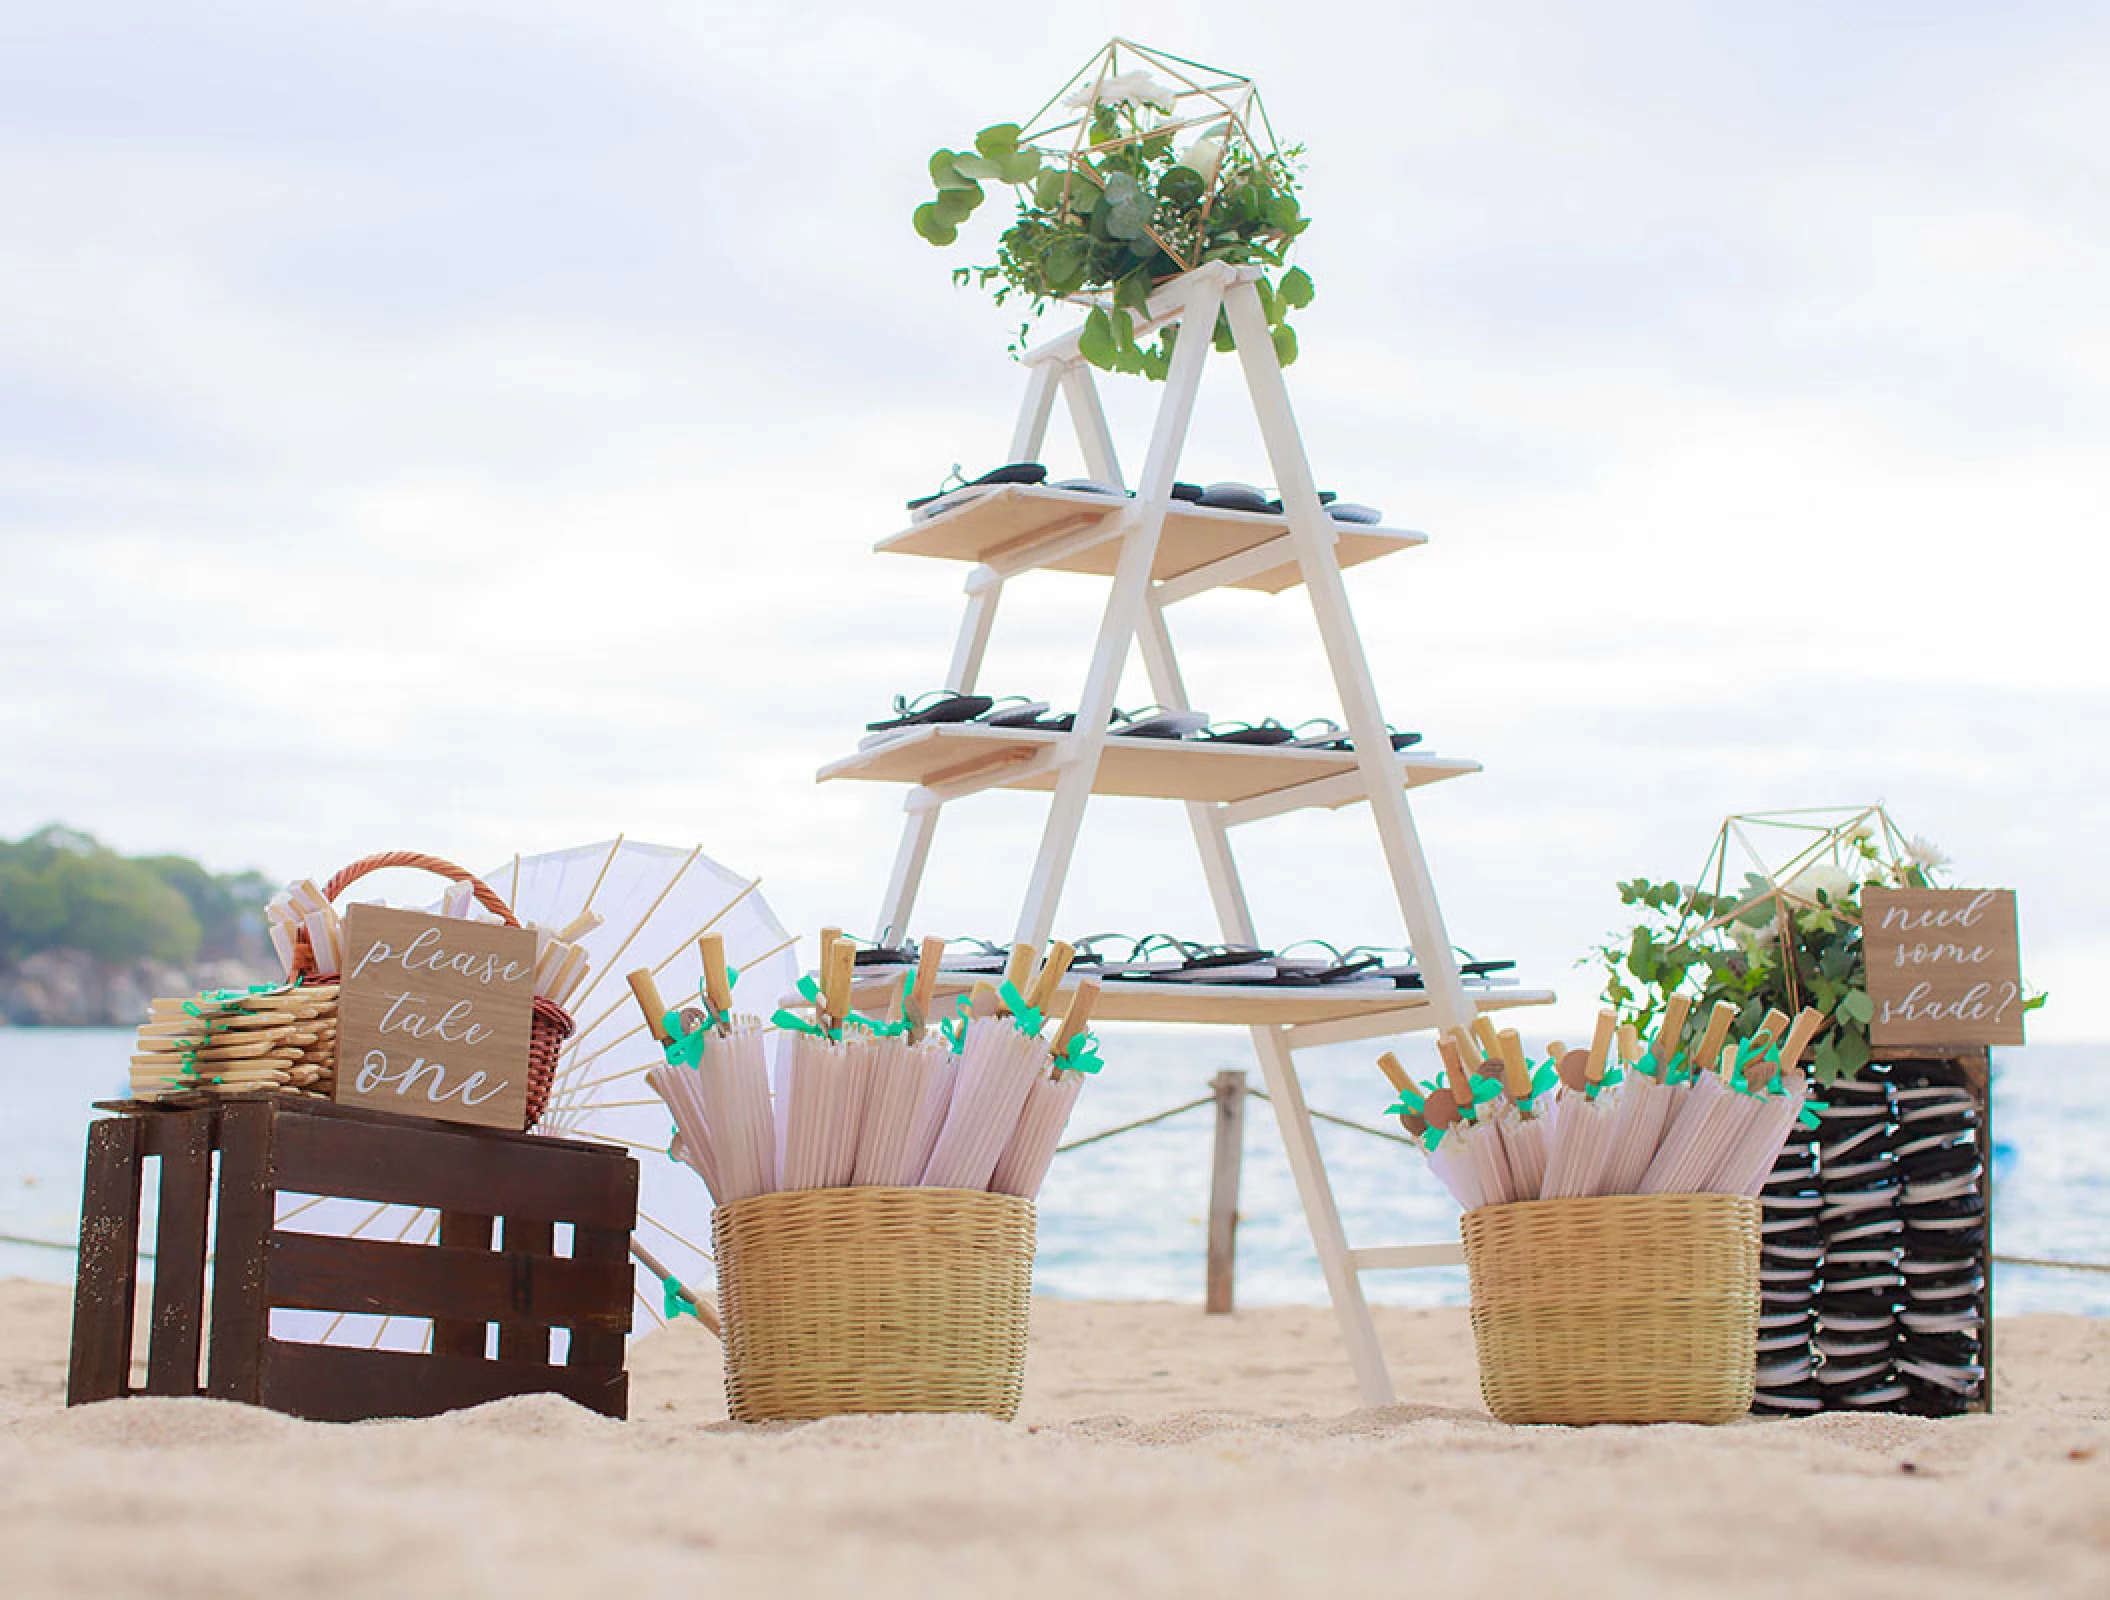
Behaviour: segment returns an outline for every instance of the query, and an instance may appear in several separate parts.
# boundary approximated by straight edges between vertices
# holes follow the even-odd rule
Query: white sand
[[[632,1421],[618,1425],[550,1397],[510,1401],[439,1419],[330,1427],[210,1401],[131,1400],[68,1411],[62,1406],[70,1299],[52,1286],[0,1283],[0,1596],[257,1595],[292,1600],[343,1595],[843,1595],[1437,1595],[1672,1594],[1893,1596],[2110,1594],[2110,1323],[2051,1316],[2000,1322],[1998,1415],[1949,1421],[1837,1416],[1716,1428],[1507,1429],[1482,1412],[1462,1312],[1379,1312],[1405,1405],[1358,1413],[1329,1312],[1277,1308],[1212,1319],[1186,1307],[1038,1302],[1022,1419],[878,1418],[747,1429],[725,1421],[716,1341],[688,1323],[634,1347]]]

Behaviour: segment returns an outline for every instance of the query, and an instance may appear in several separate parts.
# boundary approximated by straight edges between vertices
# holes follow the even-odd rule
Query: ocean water
[[[1213,1129],[1211,1111],[1206,1107],[1060,1156],[1039,1202],[1039,1291],[1070,1297],[1201,1301]],[[1995,1064],[1995,1245],[2001,1253],[2110,1263],[2110,1045],[2061,1044],[1998,1052]],[[129,1030],[0,1029],[0,1237],[0,1276],[70,1282],[70,1246],[78,1227],[83,1139],[93,1100],[121,1093],[130,1040]],[[1113,1028],[1102,1041],[1107,1068],[1086,1087],[1070,1128],[1071,1139],[1208,1096],[1210,1078],[1221,1068],[1246,1069],[1255,1088],[1262,1082],[1240,1033]],[[1238,1235],[1237,1296],[1240,1304],[1325,1303],[1324,1285],[1268,1104],[1248,1104]],[[1457,1208],[1405,1144],[1321,1123],[1317,1132],[1352,1246],[1455,1240]],[[1374,1127],[1390,1098],[1367,1049],[1359,1046],[1304,1053],[1298,1064],[1310,1105]],[[2110,1274],[2005,1266],[1996,1272],[1995,1307],[2004,1314],[2051,1311],[2110,1316]],[[1374,1302],[1408,1305],[1463,1304],[1463,1268],[1367,1274],[1363,1283]]]

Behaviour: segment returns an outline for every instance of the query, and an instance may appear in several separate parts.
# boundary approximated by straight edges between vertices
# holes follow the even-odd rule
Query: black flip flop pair
[[[1172,493],[1173,499],[1208,508],[1271,515],[1281,515],[1285,507],[1280,497],[1270,497],[1254,486],[1236,482],[1221,482],[1206,486],[1184,483],[1175,483]],[[1381,513],[1372,507],[1339,501],[1334,491],[1319,491],[1318,497],[1330,518],[1347,523],[1373,525],[1380,521]]]

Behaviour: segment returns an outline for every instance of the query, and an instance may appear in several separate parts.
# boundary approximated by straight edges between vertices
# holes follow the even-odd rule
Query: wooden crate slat
[[[465,1154],[462,1133],[402,1122],[392,1125],[294,1114],[281,1118],[278,1158],[278,1184],[283,1190],[484,1215],[501,1215],[602,1226],[628,1225],[634,1213],[634,1195],[627,1205],[613,1164],[605,1156],[523,1138],[487,1139]]]
[[[289,1233],[275,1234],[267,1253],[267,1297],[271,1307],[462,1320],[475,1324],[480,1353],[484,1321],[501,1312],[500,1320],[543,1329],[556,1324],[626,1329],[629,1317],[612,1308],[625,1306],[631,1277],[627,1262],[576,1261],[511,1249],[504,1251]]]
[[[267,1326],[264,1249],[275,1222],[276,1193],[273,1154],[277,1107],[256,1101],[227,1105],[220,1113],[221,1153],[206,1390],[212,1397],[258,1403],[259,1394],[259,1332]]]
[[[490,1306],[486,1303],[460,1315],[435,1317],[431,1350],[438,1355],[480,1358],[486,1354]],[[448,1211],[439,1216],[438,1247],[459,1251],[464,1258],[472,1254],[489,1255],[494,1236],[495,1218],[489,1215]]]
[[[572,1332],[566,1363],[589,1369],[620,1366],[633,1313],[633,1299],[628,1290],[630,1236],[627,1229],[579,1227],[573,1233],[573,1255],[576,1260],[620,1267],[626,1278],[626,1291],[622,1303],[622,1320],[620,1328],[579,1327]],[[636,1166],[631,1162],[628,1171],[633,1197],[636,1183]]]
[[[141,1132],[135,1120],[126,1118],[94,1122],[88,1133],[68,1387],[68,1405],[124,1396],[128,1391],[137,1272]]]
[[[215,1117],[209,1110],[193,1110],[143,1120],[146,1153],[159,1157],[159,1192],[147,1392],[164,1396],[195,1396],[199,1387],[208,1219],[210,1210]]]
[[[627,1415],[627,1374],[618,1366],[544,1365],[473,1357],[307,1345],[269,1339],[262,1350],[263,1405],[314,1421],[349,1421],[380,1417],[421,1417],[525,1393],[556,1393],[618,1420]]]
[[[559,1261],[555,1258],[554,1225],[548,1221],[510,1217],[503,1220],[502,1245],[511,1268],[512,1284],[508,1303],[518,1314],[499,1320],[498,1353],[500,1360],[548,1363],[551,1351],[550,1324],[560,1322],[576,1325],[596,1321],[595,1315],[558,1317],[548,1314],[552,1278],[560,1285],[599,1275],[589,1291],[588,1307],[601,1307],[600,1316],[607,1319],[609,1302],[626,1294],[632,1274],[627,1261],[613,1273],[606,1262]]]

